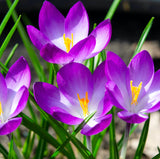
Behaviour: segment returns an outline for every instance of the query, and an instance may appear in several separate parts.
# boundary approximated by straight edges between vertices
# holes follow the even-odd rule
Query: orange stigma
[[[136,87],[132,85],[133,81],[131,79],[130,84],[132,95],[132,99],[131,104],[133,104],[137,105],[138,104],[137,99],[138,101],[138,97],[142,87],[142,82],[139,82],[141,83],[137,86],[139,87]]]
[[[80,105],[83,111],[83,114],[85,118],[88,114],[89,116],[88,107],[89,100],[88,97],[88,92],[86,92],[86,94],[85,98],[82,98],[82,100],[77,92],[77,94]]]
[[[63,36],[64,42],[66,49],[67,54],[73,46],[73,33],[71,33],[71,39],[67,37],[66,39],[65,34],[64,32]]]
[[[0,117],[3,112],[1,102],[0,103]]]

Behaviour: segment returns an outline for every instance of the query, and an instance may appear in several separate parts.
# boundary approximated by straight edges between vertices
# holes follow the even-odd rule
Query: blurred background
[[[155,17],[151,30],[144,44],[142,49],[146,49],[151,55],[154,60],[155,70],[158,70],[160,67],[160,0],[122,0],[112,20],[112,37],[110,42],[106,49],[114,52],[123,58],[126,63],[128,63],[136,47],[138,41],[145,27],[151,18],[151,17]],[[40,9],[43,3],[43,0],[19,0],[19,3],[16,8],[17,13],[22,15],[22,21],[25,27],[28,23],[38,28],[38,17]],[[83,3],[88,13],[90,22],[90,30],[92,30],[94,22],[98,24],[105,18],[107,12],[113,1],[111,0],[81,0]],[[157,146],[160,146],[160,137],[159,133],[160,127],[160,116],[159,112],[151,114],[151,120],[150,129],[146,145],[143,158],[148,159],[152,157],[158,153]],[[16,43],[19,43],[19,47],[17,48],[16,53],[12,61],[17,60],[18,57],[23,56],[28,59],[27,54],[19,35],[17,31],[15,34],[5,52],[7,53],[1,58],[5,60],[8,53]],[[70,7],[78,1],[76,0],[48,0],[53,4],[66,16]],[[135,134],[130,138],[128,152],[130,154],[134,153],[136,149],[138,142],[139,137],[143,124],[138,127]],[[8,10],[5,0],[0,0],[0,23]],[[108,136],[106,135],[101,151],[99,153],[99,158],[103,159],[103,157],[107,155],[107,149],[110,149],[107,145],[108,141]],[[117,124],[116,128],[117,134],[117,141],[121,136],[121,135],[124,130],[124,122],[117,119]],[[13,21],[10,19],[9,23],[2,34],[0,38],[0,46],[13,25]],[[35,49],[37,51],[37,55],[39,55],[39,51]],[[43,62],[43,59],[40,60]]]

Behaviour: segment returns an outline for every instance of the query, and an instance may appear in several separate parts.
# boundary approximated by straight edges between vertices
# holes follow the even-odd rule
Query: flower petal
[[[81,62],[86,59],[88,59],[89,54],[91,53],[95,46],[95,38],[92,36],[91,36],[87,38],[82,40],[75,45],[74,46],[70,51],[69,54],[73,56],[74,60],[74,62]]]
[[[129,71],[127,67],[123,61],[119,56],[114,53],[110,52],[107,52],[106,68],[105,69],[106,74],[107,78],[115,83],[119,89],[123,98],[124,100],[125,98],[125,102],[126,104],[124,105],[130,105],[130,91],[131,93],[130,89],[129,76]]]
[[[22,86],[26,86],[28,89],[30,84],[31,78],[30,69],[28,64],[24,57],[20,57],[10,68],[7,74],[5,80],[6,78],[7,87],[15,91],[18,91]]]
[[[142,51],[135,56],[131,61],[128,67],[129,69],[130,75],[130,79],[133,80],[133,84],[134,86],[138,86],[140,83],[141,81],[142,83],[142,87],[146,89],[145,90],[146,92],[149,88],[151,84],[154,74],[154,66],[153,61],[151,57],[148,52],[144,50],[145,51]],[[139,97],[140,99],[140,96]]]
[[[0,135],[7,135],[11,133],[12,132],[17,129],[20,124],[22,120],[22,118],[20,117],[16,117],[18,118],[14,118],[7,121],[9,122],[4,123],[0,123]]]
[[[92,75],[88,68],[82,64],[78,63],[70,63],[61,68],[57,74],[57,82],[60,90],[69,100],[72,104],[72,105],[76,103],[75,102],[79,103],[78,99],[77,94],[79,94],[80,98],[85,98],[85,95],[87,91],[88,93],[88,99],[90,100],[92,96],[93,88],[93,82]]]
[[[65,23],[65,29],[66,37],[70,37],[73,32],[73,41],[74,45],[81,40],[87,37],[88,36],[89,26],[89,22],[87,13],[82,3],[82,1],[81,3],[80,1],[76,3],[70,10],[66,18]]]
[[[71,62],[73,59],[73,57],[69,54],[60,49],[53,44],[47,44],[41,49],[40,54],[44,59],[50,63],[63,64],[65,64]]]
[[[134,114],[127,111],[123,111],[118,113],[118,117],[125,121],[125,122],[130,123],[138,123],[138,124],[143,122],[148,119],[148,116],[144,114],[138,113],[139,114]]]
[[[91,100],[89,105],[92,107],[90,108],[94,110],[95,109],[96,111],[100,102],[104,97],[105,93],[105,85],[107,81],[107,79],[105,75],[105,62],[102,62],[95,70],[93,74],[94,89],[92,97],[92,100]],[[103,104],[104,99],[102,102]],[[104,106],[102,105],[101,105],[102,107]],[[99,108],[98,110],[100,110]]]
[[[91,33],[90,35],[94,36],[96,40],[96,44],[94,49],[90,55],[89,57],[91,57],[95,56],[95,53],[99,53],[101,51],[106,47],[109,42],[111,38],[112,30],[111,23],[109,19],[105,20],[98,25]]]
[[[27,26],[27,31],[30,38],[34,46],[39,50],[40,50],[45,44],[50,43],[52,42],[47,38],[49,37],[47,37],[40,31],[34,27],[30,25]]]
[[[7,90],[7,86],[4,78],[2,74],[0,72],[0,90],[1,88],[0,95],[0,100],[3,112],[4,110],[5,112],[5,104],[7,100],[7,94],[8,94]]]
[[[43,110],[49,114],[50,114],[52,115],[53,111],[54,110],[52,110],[54,106],[59,107],[64,109],[64,104],[59,101],[61,101],[60,97],[60,93],[58,88],[50,84],[42,82],[36,82],[34,85],[33,90],[35,99],[37,103]]]
[[[101,117],[94,120],[95,119],[92,119],[82,128],[81,133],[87,136],[89,136],[97,134],[104,130],[104,129],[108,127],[111,122],[112,118],[112,115],[110,114],[108,115],[106,115]]]
[[[82,118],[78,118],[78,117],[72,115],[63,109],[62,109],[58,107],[53,107],[52,111],[53,109],[53,115],[52,113],[53,118],[64,123],[71,125],[75,125],[79,124],[84,120]]]
[[[17,115],[23,110],[26,105],[28,98],[29,94],[28,89],[24,86],[22,86],[16,94],[12,103],[12,105],[10,109],[10,117],[8,118],[11,118]]]
[[[117,108],[124,109],[128,109],[126,108],[125,107],[124,98],[123,98],[121,93],[119,89],[116,84],[112,81],[108,81],[106,85],[106,90],[105,94],[106,92],[105,96],[109,96],[108,97],[112,104],[116,106]]]
[[[45,35],[54,43],[54,41],[57,41],[63,38],[64,30],[64,23],[65,19],[63,15],[59,12],[57,8],[48,1],[44,1],[44,2],[39,14],[39,27],[41,32]]]

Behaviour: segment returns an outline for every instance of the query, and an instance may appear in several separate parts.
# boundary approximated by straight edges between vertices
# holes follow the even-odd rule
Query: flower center
[[[67,54],[73,46],[73,33],[71,33],[71,39],[67,37],[66,39],[65,34],[64,32],[63,36],[64,42],[66,49]]]
[[[84,117],[87,117],[85,116],[89,115],[88,108],[89,99],[88,98],[88,92],[86,92],[86,94],[85,98],[80,98],[79,94],[77,93],[78,98],[81,108],[82,108]]]
[[[138,97],[142,87],[142,83],[141,81],[139,85],[138,86],[138,87],[132,85],[133,81],[131,79],[130,84],[132,95],[132,99],[131,104],[133,104],[137,105],[138,104],[137,99],[138,101]]]

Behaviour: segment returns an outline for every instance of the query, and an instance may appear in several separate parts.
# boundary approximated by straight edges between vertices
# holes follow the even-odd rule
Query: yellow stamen
[[[86,94],[85,98],[82,98],[82,100],[77,92],[77,94],[80,105],[83,111],[83,114],[85,118],[88,114],[89,116],[88,107],[89,100],[88,97],[88,92],[86,92]]]
[[[66,39],[65,34],[63,34],[64,43],[66,48],[66,50],[67,54],[73,46],[73,33],[71,33],[71,39],[67,37]]]
[[[133,81],[131,79],[130,84],[132,95],[132,99],[131,104],[133,104],[137,105],[138,104],[137,99],[138,101],[138,97],[142,87],[142,82],[139,82],[141,83],[137,86],[139,87],[136,87],[132,85]]]
[[[0,117],[3,112],[1,102],[0,103]]]

